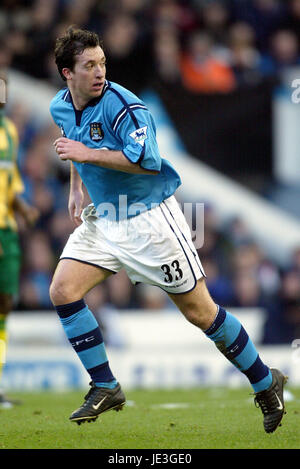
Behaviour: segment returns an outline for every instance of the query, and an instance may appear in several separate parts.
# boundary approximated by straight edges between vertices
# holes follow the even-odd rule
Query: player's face
[[[73,71],[69,71],[68,82],[72,89],[71,92],[82,102],[87,102],[91,99],[101,95],[105,81],[106,71],[106,59],[103,51],[99,45],[98,47],[85,49],[82,54],[76,55],[76,62]]]

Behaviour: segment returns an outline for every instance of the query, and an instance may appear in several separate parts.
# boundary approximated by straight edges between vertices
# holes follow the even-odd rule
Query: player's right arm
[[[69,214],[72,220],[76,226],[79,226],[82,222],[81,218],[82,208],[83,210],[84,194],[82,188],[82,180],[73,163],[70,160],[70,190],[68,206]]]
[[[81,219],[80,217],[82,212],[84,199],[84,194],[82,188],[82,182],[81,178],[74,165],[72,161],[70,161],[70,188],[68,205],[68,209],[70,217],[74,224],[77,226],[81,224]],[[62,97],[66,90],[60,90],[50,103],[50,113],[52,117],[54,122],[60,129],[63,136],[65,135],[62,123],[63,120],[62,117],[64,114],[64,108],[61,107]]]

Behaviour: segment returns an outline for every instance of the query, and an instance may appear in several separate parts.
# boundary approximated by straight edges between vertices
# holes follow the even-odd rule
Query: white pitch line
[[[151,408],[156,409],[183,409],[191,407],[191,404],[187,403],[164,403],[162,404],[156,404],[151,406]]]

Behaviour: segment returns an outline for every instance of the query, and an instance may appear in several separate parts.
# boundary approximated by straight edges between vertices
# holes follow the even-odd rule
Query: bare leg
[[[215,319],[217,312],[217,306],[212,299],[206,286],[205,279],[201,278],[197,283],[196,287],[191,291],[187,293],[174,295],[175,294],[169,294],[169,296],[186,318],[190,322],[204,331],[209,328]]]
[[[88,291],[112,274],[108,271],[89,264],[70,259],[63,259],[58,263],[50,288],[50,294],[51,300],[55,306],[73,302],[83,298]]]

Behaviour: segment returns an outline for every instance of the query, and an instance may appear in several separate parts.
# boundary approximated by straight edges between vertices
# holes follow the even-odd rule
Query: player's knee
[[[60,281],[53,280],[50,286],[49,291],[50,298],[52,302],[55,306],[69,303],[76,300],[76,292],[74,292],[72,286],[68,282]]]
[[[197,303],[192,302],[185,304],[181,311],[185,317],[189,322],[203,330],[208,329],[212,323],[216,312],[217,306],[213,303],[209,305],[206,304],[204,305]]]
[[[205,321],[205,314],[203,314],[199,308],[195,308],[195,305],[187,305],[186,307],[182,309],[182,312],[185,317],[189,322],[198,327],[202,329],[203,329],[203,325]]]

